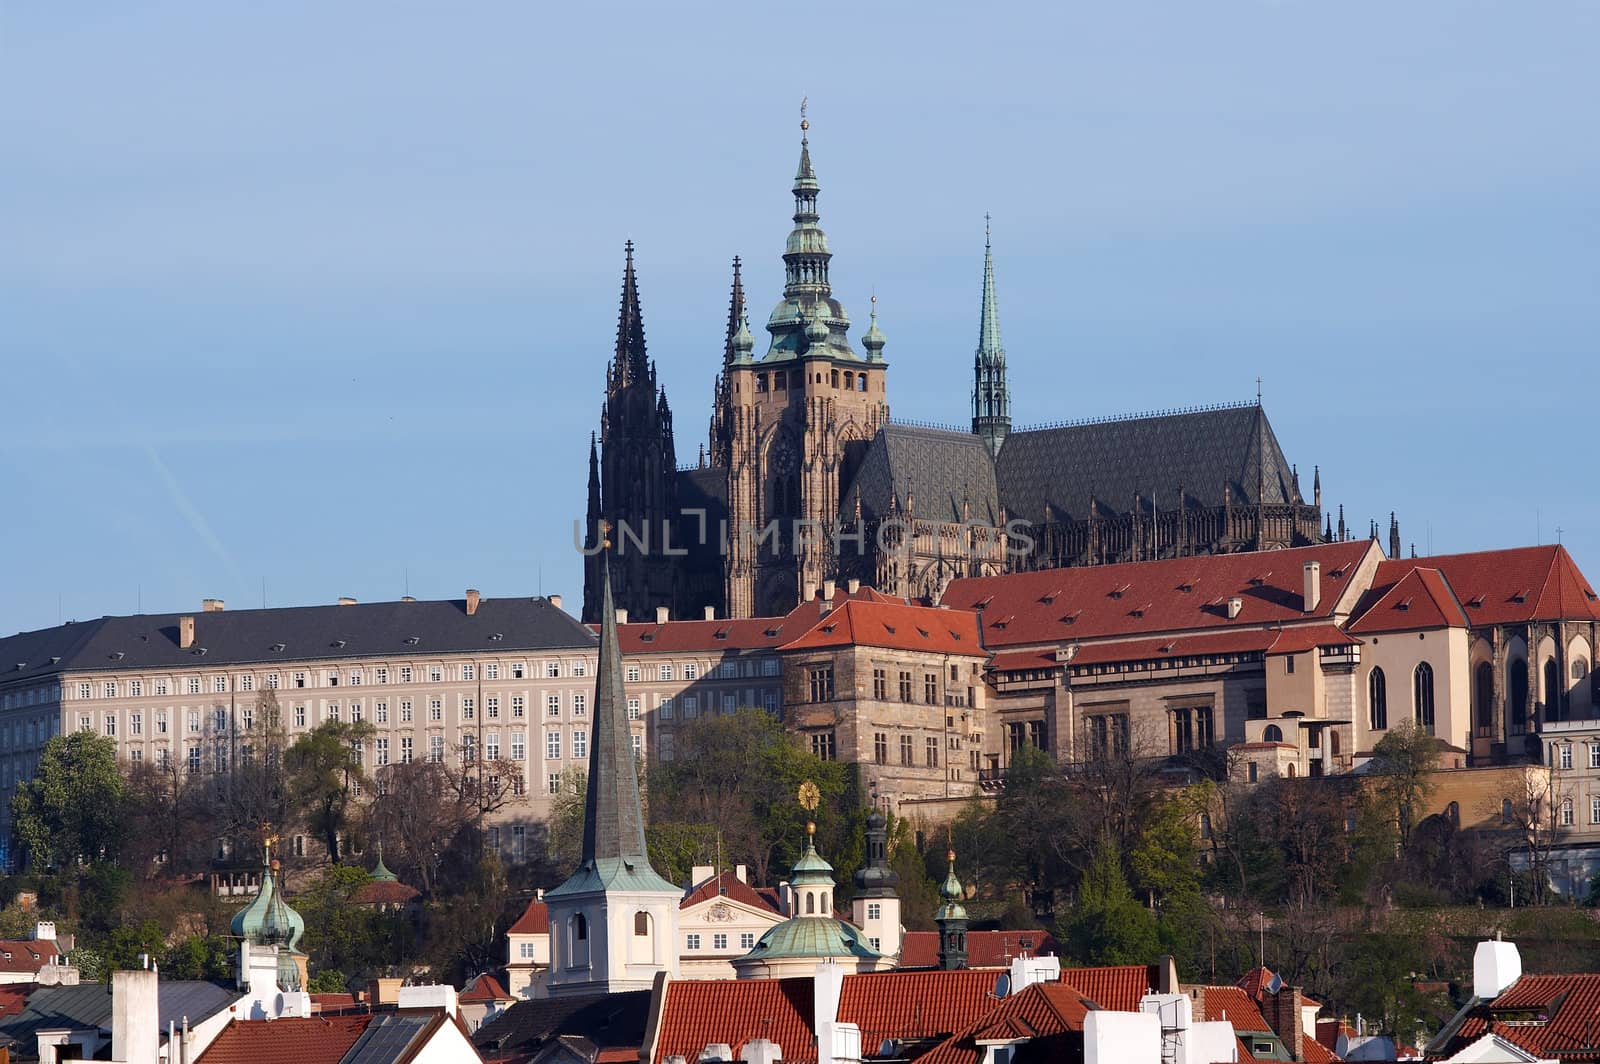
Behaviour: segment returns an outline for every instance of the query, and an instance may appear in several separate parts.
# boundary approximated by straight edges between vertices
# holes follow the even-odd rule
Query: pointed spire
[[[983,438],[992,456],[997,456],[1010,430],[1011,422],[1004,347],[1001,338],[994,278],[990,216],[985,214],[985,250],[980,319],[980,331],[974,366],[974,384],[972,394],[972,431]]]
[[[1388,557],[1393,558],[1401,558],[1401,536],[1396,514],[1392,510],[1389,531],[1389,548]]]
[[[618,862],[637,874],[642,871],[652,874],[647,855],[640,789],[625,708],[623,670],[609,567],[609,529],[603,529],[602,601],[601,632],[586,799],[582,856],[578,875],[599,870],[599,862]]]
[[[634,245],[629,239],[625,245],[625,268],[617,335],[614,370],[620,384],[646,379],[651,374],[646,351],[633,255]]]
[[[939,929],[939,966],[946,970],[963,969],[967,967],[966,935],[968,920],[967,912],[961,902],[964,897],[964,889],[956,875],[954,865],[956,854],[952,847],[947,851],[948,873],[938,891],[943,902],[936,911],[935,920]]]
[[[370,875],[372,880],[382,882],[393,882],[399,878],[384,864],[382,843],[380,839],[376,845],[376,863]]]
[[[1338,516],[1337,541],[1343,541],[1347,539],[1347,529],[1343,504],[1341,503],[1338,508]]]
[[[788,239],[784,256],[786,267],[785,295],[790,298],[805,297],[807,302],[829,295],[828,263],[831,258],[825,234],[820,227],[817,200],[820,188],[810,155],[807,133],[810,124],[804,116],[803,101],[801,126],[802,134],[801,154],[792,190],[795,202],[794,227]]]
[[[725,349],[725,365],[737,361],[739,336],[741,329],[747,339],[749,336],[747,323],[745,323],[745,298],[742,286],[740,257],[736,255],[732,260],[733,276]],[[753,340],[749,346],[753,347]]]

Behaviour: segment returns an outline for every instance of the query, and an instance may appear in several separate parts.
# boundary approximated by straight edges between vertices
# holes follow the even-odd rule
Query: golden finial
[[[947,859],[950,865],[953,866],[956,856],[955,852],[952,848],[947,850]]]
[[[814,837],[816,830],[816,825],[814,821],[807,820],[806,829],[807,837]]]
[[[820,803],[820,790],[813,781],[806,780],[799,787],[797,796],[799,804],[809,812],[814,812]]]
[[[612,545],[608,535],[611,529],[611,523],[603,519],[598,523],[598,529],[601,540],[600,545],[602,549],[609,550]]]
[[[800,109],[801,113],[801,121],[800,125],[803,133],[809,129],[809,124],[806,116],[807,108],[807,97],[803,96]]]

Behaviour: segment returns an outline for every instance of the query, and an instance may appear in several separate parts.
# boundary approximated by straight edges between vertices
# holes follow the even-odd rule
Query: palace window
[[[1374,667],[1369,676],[1369,724],[1371,731],[1387,730],[1386,680],[1382,668]]]
[[[1186,754],[1209,748],[1213,741],[1213,712],[1211,707],[1194,707],[1174,710],[1172,714],[1173,740],[1173,753]]]
[[[588,732],[584,729],[575,729],[572,733],[571,749],[573,758],[581,759],[588,756],[587,744]]]
[[[909,703],[913,700],[912,685],[912,674],[908,671],[899,671],[898,679],[899,698],[901,702]]]
[[[887,679],[886,670],[881,668],[873,668],[873,697],[877,700],[887,700]]]
[[[900,761],[901,766],[912,766],[914,762],[913,736],[903,734],[899,737]]]
[[[835,760],[835,733],[831,730],[812,733],[810,737],[811,752],[820,760],[830,761]]]
[[[926,739],[925,748],[925,761],[926,767],[933,768],[937,768],[939,764],[939,750],[938,739],[935,737],[930,737]]]
[[[888,745],[886,733],[878,732],[874,736],[874,762],[879,765],[883,765],[887,764]]]
[[[1435,720],[1434,689],[1434,680],[1433,671],[1429,663],[1423,661],[1415,668],[1413,685],[1415,721],[1421,727],[1432,728]]]
[[[822,666],[809,669],[809,702],[816,703],[832,701],[834,697],[834,674],[831,666]]]
[[[925,704],[933,705],[938,703],[938,677],[936,673],[926,673],[924,679],[924,700]]]

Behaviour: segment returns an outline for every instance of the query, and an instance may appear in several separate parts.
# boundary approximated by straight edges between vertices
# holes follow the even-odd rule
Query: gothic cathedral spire
[[[986,239],[979,340],[975,358],[972,404],[972,432],[983,438],[991,454],[997,457],[1011,426],[1009,395],[1006,377],[1005,352],[1001,340],[988,218],[986,214]]]

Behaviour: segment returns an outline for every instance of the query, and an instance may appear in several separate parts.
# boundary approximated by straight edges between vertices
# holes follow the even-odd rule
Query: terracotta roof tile
[[[1595,1031],[1600,1028],[1600,974],[1574,974],[1570,975],[1524,975],[1492,1001],[1475,1006],[1468,1011],[1439,1055],[1451,1054],[1491,1029],[1496,1035],[1536,1055],[1568,1061],[1600,1061],[1600,1046],[1596,1046]]]
[[[1060,955],[1062,951],[1058,943],[1048,931],[1038,930],[994,930],[972,931],[967,932],[968,966],[972,968],[1008,967],[1013,959],[1024,954],[1036,956]],[[935,967],[938,963],[938,931],[907,931],[902,940],[899,964],[901,968]]]
[[[375,880],[361,886],[351,897],[353,903],[365,905],[405,905],[421,896],[417,889],[396,880]]]
[[[739,902],[757,909],[777,913],[777,908],[765,896],[739,878],[733,870],[726,870],[695,886],[684,898],[680,904],[680,908],[686,908],[717,897],[722,897]]]
[[[1351,541],[1278,551],[1221,555],[1037,571],[952,581],[941,600],[955,609],[981,609],[985,645],[992,647],[1015,647],[1210,628],[1251,627],[1329,618],[1345,596],[1358,565],[1377,547],[1370,541]],[[1318,608],[1307,613],[1303,608],[1303,564],[1317,560],[1321,568],[1321,594]],[[1236,595],[1244,601],[1238,619],[1227,618],[1226,600]]]
[[[997,653],[988,662],[988,669],[997,672],[1046,669],[1058,668],[1061,664],[1057,659],[1055,649],[1040,651],[1028,650]]]
[[[987,1054],[979,1039],[1030,1038],[1030,1051],[1040,1059],[1067,1059],[1071,1056],[1070,1043],[1080,1041],[1089,1004],[1076,990],[1064,983],[1038,983],[993,1004],[987,1014],[918,1059],[925,1064],[976,1064]]]
[[[849,975],[844,978],[839,1011],[841,1020],[859,1025],[863,1046],[877,1047],[884,1039],[905,1039],[949,1036],[965,1029],[992,1008],[997,973],[991,970],[969,969],[963,970],[895,971]]]
[[[1283,629],[1268,649],[1270,654],[1300,653],[1317,648],[1360,645],[1361,641],[1351,636],[1334,624],[1290,626]]]
[[[1248,992],[1236,986],[1206,986],[1203,995],[1203,1015],[1196,1018],[1211,1022],[1226,1020],[1231,1023],[1237,1032],[1270,1034],[1274,1031],[1266,1022],[1256,1002]]]
[[[530,901],[522,914],[508,929],[507,934],[532,935],[549,934],[549,918],[547,904],[536,897]]]
[[[1600,599],[1564,547],[1558,544],[1409,559],[1392,559],[1379,565],[1371,588],[1358,612],[1365,612],[1413,569],[1432,568],[1442,573],[1473,626],[1559,619],[1600,620]]]
[[[197,1064],[280,1064],[286,1060],[298,1064],[337,1064],[361,1036],[373,1019],[369,1014],[343,1016],[265,1020],[232,1020],[197,1059]]]
[[[811,1026],[813,1007],[813,981],[810,977],[772,980],[671,981],[667,985],[656,1046],[656,1064],[675,1054],[696,1061],[706,1044],[725,1043],[731,1047],[736,1060],[747,1041],[764,1038],[779,1045],[784,1061],[815,1061],[816,1053]]]
[[[1219,654],[1265,652],[1279,637],[1278,633],[1262,629],[1245,630],[1178,637],[1162,637],[1082,644],[1071,660],[1072,666],[1170,659]]]
[[[805,633],[823,614],[821,600],[799,604],[785,616],[706,620],[700,619],[671,620],[665,625],[635,621],[618,626],[619,647],[625,655],[700,651],[707,652],[772,649]],[[900,601],[868,587],[860,587],[853,595],[841,586],[836,589],[833,601],[835,608],[847,602],[904,604]]]
[[[856,645],[951,654],[984,655],[975,614],[964,610],[950,610],[904,604],[851,600],[823,615],[806,632],[778,649],[785,651]]]
[[[1417,567],[1401,576],[1348,627],[1352,633],[1379,634],[1387,632],[1429,630],[1451,627],[1469,627],[1470,621],[1443,574],[1438,569]]]
[[[1138,1011],[1140,999],[1159,983],[1159,973],[1154,966],[1129,965],[1085,968],[1071,968],[1062,970],[1062,981],[1102,1008],[1117,1011]]]
[[[514,1000],[495,977],[489,973],[483,973],[473,979],[470,986],[459,996],[459,1002],[490,1002],[502,1000]]]
[[[61,954],[55,942],[43,940],[0,940],[0,972],[36,973],[43,967],[58,960]]]

